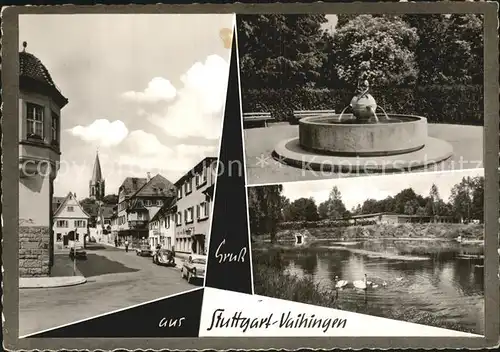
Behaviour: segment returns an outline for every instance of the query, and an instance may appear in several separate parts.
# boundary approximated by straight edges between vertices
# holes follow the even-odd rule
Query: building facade
[[[81,242],[83,244],[88,234],[88,223],[90,216],[84,210],[77,199],[75,194],[70,192],[60,206],[54,213],[53,217],[54,221],[53,228],[55,248],[58,249],[68,248],[71,241]]]
[[[176,210],[175,199],[169,203],[166,203],[152,218],[149,223],[149,243],[153,251],[159,244],[163,248],[175,251],[175,222]]]
[[[20,175],[19,182],[19,273],[21,277],[38,276],[48,276],[53,263],[54,249],[54,238],[52,234],[53,220],[53,183],[58,171],[61,151],[60,146],[60,128],[61,110],[68,104],[68,99],[64,97],[55,84],[48,70],[38,58],[26,51],[27,43],[23,41],[23,49],[19,54],[19,168]]]
[[[118,193],[117,222],[116,226],[117,230],[117,239],[123,242],[127,240],[135,246],[140,242],[146,241],[149,235],[149,222],[165,203],[171,202],[175,197],[176,192],[174,184],[159,174],[151,178],[149,174],[147,178],[138,178],[130,177],[126,178],[120,187]]]
[[[207,250],[207,237],[210,232],[210,219],[213,196],[217,170],[217,158],[211,157],[207,157],[201,161],[175,183],[177,190],[177,207],[175,219],[175,251],[185,253],[206,254]]]

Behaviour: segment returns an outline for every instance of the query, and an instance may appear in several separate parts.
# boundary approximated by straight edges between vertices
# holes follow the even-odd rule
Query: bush
[[[482,126],[484,122],[483,109],[483,85],[455,85],[453,86],[421,86],[413,88],[373,88],[371,94],[376,98],[377,102],[387,113],[420,115],[426,117],[430,123],[445,123]],[[304,88],[294,90],[288,89],[276,90],[268,89],[244,91],[242,97],[243,112],[270,112],[272,117],[279,121],[293,121],[293,110],[334,110],[339,113],[348,105],[354,93],[351,89],[310,89]]]

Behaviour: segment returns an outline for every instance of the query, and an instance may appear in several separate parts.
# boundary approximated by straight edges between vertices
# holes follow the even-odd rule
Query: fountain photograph
[[[481,15],[472,14],[394,15],[309,15],[237,15],[245,154],[248,185],[252,185],[390,173],[433,172],[483,168],[483,23]]]
[[[362,182],[357,178],[308,181],[247,187],[248,198],[254,294],[351,312],[479,335],[484,335],[484,169],[470,169],[461,171],[427,172],[369,176]]]

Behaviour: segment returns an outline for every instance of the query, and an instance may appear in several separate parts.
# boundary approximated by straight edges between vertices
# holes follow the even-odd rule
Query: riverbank
[[[451,240],[460,237],[464,240],[475,240],[479,241],[484,239],[484,224],[456,224],[434,223],[413,224],[407,223],[405,224],[380,224],[360,226],[334,227],[306,227],[294,229],[280,229],[276,235],[276,242],[295,242],[295,235],[299,233],[305,233],[313,240],[324,240],[351,241],[371,239],[415,239],[436,240]],[[265,242],[270,240],[270,236],[266,235],[252,238],[256,242]]]
[[[364,314],[367,313],[367,304],[360,301],[343,301],[341,294],[338,299],[335,290],[324,288],[313,280],[311,276],[299,277],[285,272],[280,268],[279,255],[272,258],[272,263],[262,259],[254,261],[254,286],[255,294],[303,303],[326,307]],[[379,316],[386,318],[421,324],[455,330],[473,333],[480,333],[460,324],[449,320],[445,313],[442,315],[425,311],[410,305],[404,309],[388,309],[383,311]]]

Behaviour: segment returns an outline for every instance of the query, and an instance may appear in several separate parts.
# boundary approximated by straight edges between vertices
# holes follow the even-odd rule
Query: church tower
[[[105,181],[102,176],[101,166],[100,163],[98,153],[96,153],[96,157],[93,170],[92,177],[89,183],[89,198],[97,200],[102,200],[105,195]]]

